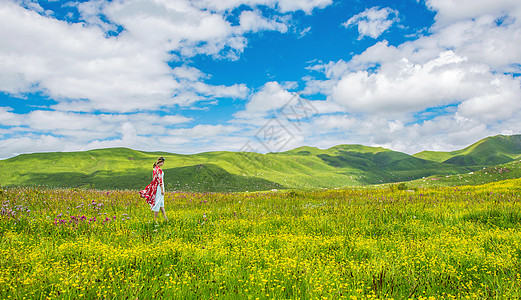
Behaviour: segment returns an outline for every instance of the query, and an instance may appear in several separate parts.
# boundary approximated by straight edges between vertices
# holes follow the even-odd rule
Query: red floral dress
[[[157,165],[153,170],[153,177],[152,182],[148,185],[147,185],[145,189],[140,191],[139,193],[142,198],[145,198],[146,202],[150,204],[150,206],[154,206],[155,202],[155,199],[158,186],[162,185],[163,183],[163,176],[161,176],[163,172],[161,168]]]

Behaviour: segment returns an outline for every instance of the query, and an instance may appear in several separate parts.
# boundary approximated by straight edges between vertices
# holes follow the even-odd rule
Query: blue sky
[[[0,159],[24,153],[85,150],[112,147],[126,147],[138,150],[195,153],[214,150],[272,152],[287,150],[304,145],[325,148],[341,144],[359,144],[384,147],[408,153],[430,150],[448,151],[462,148],[486,136],[520,133],[521,90],[519,77],[521,64],[521,5],[520,1],[452,0],[348,1],[316,0],[131,0],[107,1],[4,0],[0,4]]]

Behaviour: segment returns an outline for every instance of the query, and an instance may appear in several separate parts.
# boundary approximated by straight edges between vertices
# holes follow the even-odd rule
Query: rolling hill
[[[416,154],[413,156],[422,159],[460,166],[475,167],[491,166],[506,163],[514,160],[521,159],[521,135],[506,136],[500,135],[499,136],[489,137],[479,141],[461,150],[446,152],[424,151]]]
[[[436,175],[441,176],[464,174],[502,163],[507,163],[521,158],[521,135],[514,136],[497,136],[484,139],[464,149],[450,152],[440,152],[426,151],[412,155],[377,147],[369,147],[361,145],[340,145],[327,149],[322,149],[311,147],[301,147],[284,152],[261,154],[257,153],[220,151],[185,155],[162,152],[145,152],[122,148],[102,149],[77,152],[60,152],[25,154],[0,161],[0,186],[18,186],[41,185],[53,187],[81,187],[101,189],[140,189],[147,185],[151,178],[152,164],[158,156],[164,156],[166,160],[164,168],[167,190],[223,192],[252,191],[291,188],[333,188],[408,181]]]
[[[466,173],[451,175],[437,175],[411,181],[405,184],[405,188],[431,187],[432,186],[451,186],[474,185],[478,185],[501,181],[521,178],[521,160],[516,160],[511,162],[494,166],[484,167],[477,171],[473,171]]]

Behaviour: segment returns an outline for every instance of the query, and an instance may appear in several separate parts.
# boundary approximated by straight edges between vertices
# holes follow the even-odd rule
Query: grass
[[[325,150],[311,147],[301,147],[285,152],[266,154],[222,151],[185,155],[162,152],[144,152],[123,148],[103,149],[79,152],[26,154],[0,161],[0,186],[33,186],[44,185],[50,187],[112,189],[142,189],[150,180],[152,165],[159,155],[166,157],[165,172],[167,188],[179,191],[210,192],[229,192],[262,191],[274,189],[295,189],[340,188],[407,181],[435,176],[440,177],[476,172],[484,168],[489,168],[499,163],[510,162],[521,158],[521,135],[515,136],[499,136],[487,138],[459,151],[447,152],[423,152],[415,155],[411,155],[382,148],[357,145],[340,145]],[[466,184],[474,178],[464,178],[460,182],[451,184]],[[479,181],[483,183],[491,180]]]
[[[509,161],[521,159],[521,135],[517,135],[507,136],[499,135],[497,136],[489,137],[479,141],[463,149],[449,152],[424,151],[416,154],[413,156],[427,160],[463,166],[491,166],[509,162]]]
[[[199,187],[203,186],[209,191],[248,191],[269,190],[274,187],[299,188],[332,188],[408,180],[445,172],[454,174],[468,171],[466,169],[429,162],[401,153],[390,151],[371,153],[372,149],[367,147],[363,152],[340,150],[336,148],[311,152],[301,151],[262,154],[252,153],[214,152],[189,155],[180,155],[165,153],[150,153],[121,148],[68,153],[47,153],[27,154],[6,160],[0,161],[0,186],[23,186],[46,185],[52,187],[60,187],[110,189],[138,189],[149,180],[152,164],[159,155],[166,157],[165,172],[166,182],[173,184],[172,188],[183,191],[204,191]]]
[[[521,160],[517,160],[509,163],[488,167],[484,167],[477,171],[472,171],[467,173],[441,176],[439,175],[403,183],[411,188],[424,187],[458,186],[463,185],[480,185],[488,183],[500,182],[504,180],[521,178]]]
[[[343,190],[295,190],[248,193],[209,193],[167,192],[166,209],[171,222],[154,225],[151,211],[135,191],[105,191],[81,189],[9,188],[0,191],[0,299],[75,299],[88,298],[142,299],[163,298],[186,299],[320,299],[521,299],[521,178],[474,186],[446,187],[417,187],[413,190],[380,187],[354,188]]]

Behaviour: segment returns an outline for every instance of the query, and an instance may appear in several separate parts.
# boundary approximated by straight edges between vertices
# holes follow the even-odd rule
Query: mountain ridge
[[[149,152],[120,147],[71,152],[54,152],[23,154],[0,161],[0,186],[12,186],[45,185],[53,187],[81,187],[103,189],[141,189],[150,181],[152,164],[158,156],[165,156],[165,181],[169,190],[234,192],[291,188],[337,188],[415,180],[425,177],[440,175],[446,176],[475,171],[487,167],[521,159],[521,135],[504,136],[504,134],[483,139],[463,149],[449,152],[423,151],[412,155],[380,147],[373,147],[355,144],[338,145],[325,149],[307,146],[299,147],[288,151],[262,154],[250,152],[213,151],[193,154],[179,154],[160,151]]]
[[[495,135],[497,136],[488,137],[478,141],[463,149],[448,152],[438,151],[423,151],[412,155],[419,158],[421,158],[441,162],[445,162],[449,160],[454,160],[450,163],[458,163],[453,159],[465,155],[469,155],[474,158],[484,152],[488,152],[488,159],[489,161],[492,153],[497,153],[498,150],[502,150],[504,156],[508,156],[507,160],[512,160],[521,158],[521,135]],[[477,159],[476,164],[487,162],[482,159]],[[502,162],[493,162],[492,165],[508,162],[506,161]]]

